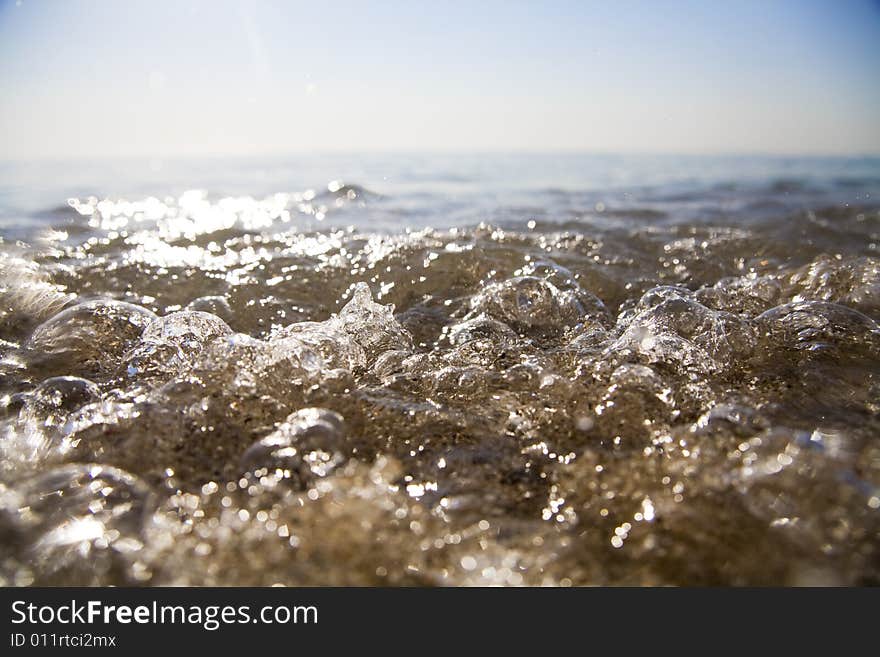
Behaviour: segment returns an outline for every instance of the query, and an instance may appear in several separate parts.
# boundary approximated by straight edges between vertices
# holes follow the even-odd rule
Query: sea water
[[[0,581],[10,585],[456,585],[877,584],[880,579],[880,159],[547,154],[421,155],[274,157],[242,159],[29,162],[0,164]]]

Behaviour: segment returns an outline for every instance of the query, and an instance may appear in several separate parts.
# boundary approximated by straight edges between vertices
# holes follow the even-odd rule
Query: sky
[[[319,2],[240,0],[0,0],[0,159],[143,156],[259,155],[322,152],[477,152],[562,151],[699,153],[880,154],[880,3],[875,0],[653,1],[633,2],[495,1]]]

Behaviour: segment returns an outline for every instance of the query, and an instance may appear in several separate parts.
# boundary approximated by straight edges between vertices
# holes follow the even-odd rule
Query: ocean
[[[547,154],[414,154],[0,163],[0,582],[7,585],[847,585],[880,583],[880,258],[880,158]]]

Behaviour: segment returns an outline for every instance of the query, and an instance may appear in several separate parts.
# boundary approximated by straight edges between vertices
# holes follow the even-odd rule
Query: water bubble
[[[75,464],[58,467],[19,483],[12,498],[5,497],[0,511],[13,528],[14,538],[11,546],[25,559],[39,568],[41,581],[52,583],[101,581],[112,572],[124,579],[132,558],[143,545],[143,526],[152,503],[150,489],[134,476],[116,468],[94,464]]]
[[[36,459],[44,457],[53,447],[57,447],[59,438],[70,429],[71,420],[79,409],[100,400],[102,394],[96,384],[85,379],[74,377],[53,377],[44,381],[31,392],[22,395],[23,405],[19,414],[15,445],[6,445],[6,457],[13,459]]]
[[[148,324],[141,337],[143,341],[167,342],[185,350],[190,349],[200,349],[203,344],[216,337],[229,335],[233,332],[224,321],[210,313],[190,310],[175,312],[155,320]]]
[[[561,290],[547,280],[533,276],[522,276],[489,285],[472,299],[470,317],[476,317],[482,314],[506,324],[517,333],[538,337],[557,337],[566,331],[591,321],[599,321],[595,314],[590,314],[577,293],[571,290]]]
[[[634,310],[621,315],[617,322],[624,330],[612,347],[612,351],[621,354],[626,351],[644,359],[647,364],[668,364],[683,372],[693,371],[704,373],[717,372],[750,357],[755,340],[754,329],[749,322],[729,313],[711,310],[694,300],[692,293],[669,287],[651,289],[643,295]]]
[[[875,321],[855,310],[838,304],[815,301],[802,301],[779,306],[760,315],[756,321],[775,345],[804,352],[822,353],[826,352],[838,355],[865,353],[880,354],[880,329]]]
[[[241,469],[248,472],[263,471],[270,473],[281,472],[285,479],[292,479],[295,484],[305,488],[316,477],[326,476],[344,460],[341,452],[344,448],[345,431],[342,416],[335,412],[318,408],[307,408],[294,412],[274,431],[250,446],[240,459]]]
[[[227,298],[222,295],[210,295],[196,298],[187,304],[186,310],[205,312],[217,316],[227,323],[233,320],[234,314]]]
[[[125,353],[139,340],[145,329],[156,317],[151,311],[133,304],[111,300],[96,300],[82,303],[71,307],[54,316],[36,328],[27,343],[34,366],[62,374],[74,374],[96,378],[105,377],[115,372]]]
[[[341,329],[335,321],[321,322],[304,322],[288,325],[274,337],[272,343],[280,345],[286,345],[290,348],[297,346],[311,350],[323,360],[319,368],[334,369],[341,368],[354,371],[365,367],[367,363],[366,351],[348,332]]]
[[[215,315],[198,311],[180,311],[156,319],[147,325],[141,337],[141,343],[124,356],[126,371],[129,376],[147,376],[174,373],[192,366],[206,344],[216,338],[231,335],[232,331],[226,323]]]

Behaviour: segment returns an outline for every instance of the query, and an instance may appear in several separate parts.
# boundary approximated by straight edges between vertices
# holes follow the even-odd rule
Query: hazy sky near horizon
[[[543,1],[429,2],[318,2],[239,0],[0,0],[0,159],[85,156],[259,155],[320,151],[531,151],[563,150],[698,153],[880,153],[880,3],[872,0],[632,2]]]

